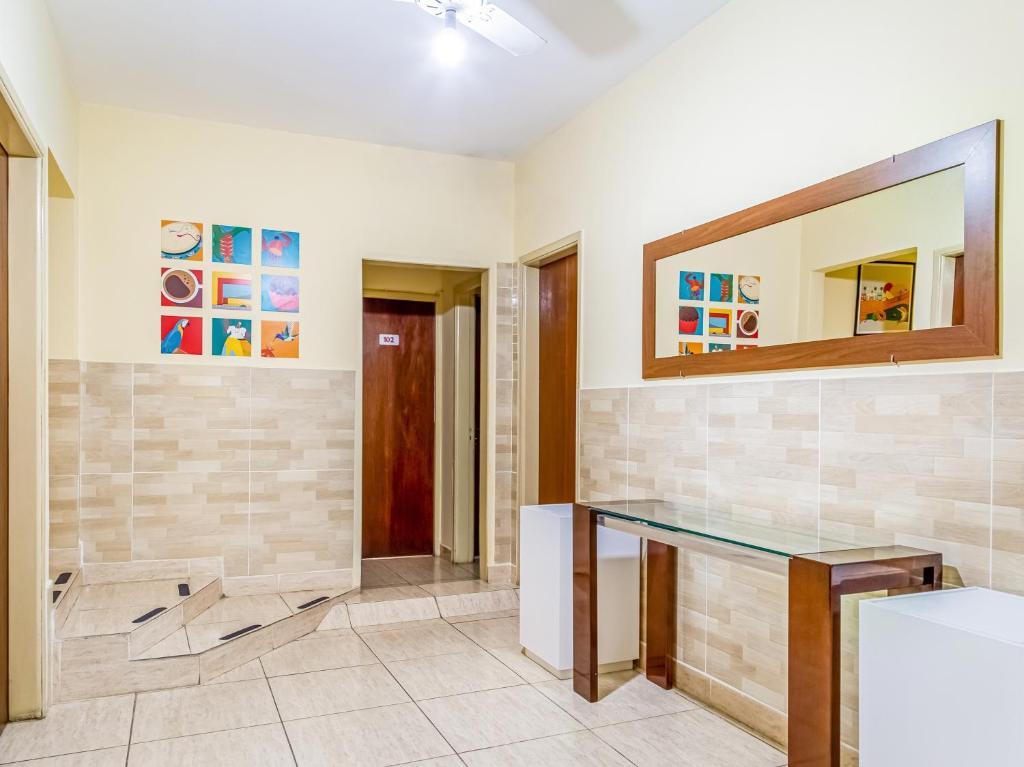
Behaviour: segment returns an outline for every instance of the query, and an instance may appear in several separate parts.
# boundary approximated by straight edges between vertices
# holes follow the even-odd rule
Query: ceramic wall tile
[[[580,392],[579,418],[579,495],[582,500],[609,500],[626,498],[628,493],[627,472],[627,462],[628,394],[625,388],[585,390]]]
[[[53,549],[67,549],[77,547],[80,539],[79,530],[79,476],[59,476],[51,475],[49,482],[49,546]]]
[[[132,510],[132,474],[115,474],[103,475],[87,474],[80,478],[80,532],[84,563],[123,562],[131,560]]]
[[[132,446],[132,423],[133,403],[132,368],[131,364],[115,363],[82,362],[81,463],[83,473],[124,473],[133,471]]]
[[[50,360],[48,367],[48,426],[49,470],[52,475],[79,475],[81,385],[80,363],[76,360]]]
[[[354,457],[355,374],[351,371],[330,371],[254,368],[252,372],[252,438],[251,469],[255,471],[310,470],[343,470],[352,468]]]
[[[139,473],[135,474],[133,529],[133,558],[142,560],[218,556],[224,557],[225,576],[246,575],[248,567],[249,477],[245,472],[210,473],[190,472],[186,473]]]
[[[993,557],[992,588],[1024,595],[1024,373],[1001,373],[994,376],[993,492],[993,529],[992,533]]]
[[[286,471],[282,472],[254,472],[250,475],[251,489],[251,522],[249,532],[249,571],[251,575],[334,570],[350,567],[352,562],[352,539],[354,504],[353,475],[351,471]]]

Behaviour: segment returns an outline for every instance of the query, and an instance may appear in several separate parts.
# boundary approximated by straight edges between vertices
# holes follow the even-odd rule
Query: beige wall
[[[77,250],[76,212],[77,205],[74,199],[50,197],[48,201],[47,315],[48,357],[67,359],[76,357],[78,353],[80,324],[79,309],[79,280]]]
[[[0,71],[13,93],[14,100],[33,131],[52,152],[72,189],[76,188],[78,164],[77,98],[74,93],[63,55],[54,32],[45,0],[4,0],[0,5]]]
[[[287,228],[302,233],[301,295],[302,357],[294,366],[324,369],[359,369],[362,259],[488,268],[511,257],[512,165],[508,164],[87,105],[82,112],[81,205],[79,223],[82,327],[80,337],[82,359],[125,362],[160,361],[158,334],[160,260],[157,239],[161,218],[179,218],[201,222]],[[184,362],[215,363],[215,357]]]
[[[517,164],[516,251],[520,255],[583,229],[582,384],[587,387],[631,384],[640,381],[641,257],[643,243],[772,198],[995,118],[1005,119],[1003,211],[1015,211],[1024,195],[1024,156],[1017,146],[1024,122],[1024,52],[1019,43],[1024,5],[1014,0],[927,0],[844,2],[840,0],[735,0],[534,148]],[[1004,283],[1013,285],[1024,278],[1024,221],[1007,214],[1003,220]],[[972,369],[1019,367],[1024,361],[1024,333],[1007,333],[1003,362],[973,364]]]

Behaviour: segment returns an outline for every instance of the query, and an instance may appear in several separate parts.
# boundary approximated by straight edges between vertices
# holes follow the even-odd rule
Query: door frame
[[[489,495],[486,477],[489,450],[492,454],[495,440],[492,416],[487,405],[489,391],[493,392],[494,367],[488,364],[488,346],[494,347],[490,336],[496,326],[493,315],[495,303],[487,296],[491,269],[476,265],[454,264],[425,264],[421,262],[374,258],[364,258],[362,263],[401,267],[478,272],[478,274],[454,286],[456,295],[478,291],[481,301],[480,315],[481,353],[481,394],[480,434],[477,446],[480,463],[481,479],[479,489],[480,512],[479,549],[479,578],[487,580],[488,565],[487,556],[491,549],[488,536],[493,527],[493,495]],[[439,310],[442,298],[439,293],[374,289],[364,289],[362,269],[359,282],[360,328],[362,320],[362,298],[378,298],[432,302],[435,307],[435,412],[434,556],[444,556],[441,538],[441,519],[443,485],[441,479],[443,468],[442,431],[438,419],[443,410],[444,316]],[[356,380],[356,443],[354,473],[355,477],[355,508],[353,524],[353,586],[357,587],[361,581],[362,543],[362,410],[363,406],[362,393],[363,370],[362,355],[362,332],[358,337]]]
[[[31,125],[7,75],[0,68],[0,129],[9,157],[8,317],[16,317],[19,333],[8,338],[9,391],[9,445],[18,445],[18,451],[8,450],[8,537],[19,545],[7,547],[8,618],[7,623],[8,684],[7,699],[10,720],[40,718],[49,706],[50,677],[47,620],[49,613],[47,581],[48,573],[47,453],[45,418],[47,410],[46,371],[46,281],[47,223],[50,179],[46,143]]]
[[[580,457],[579,452],[580,396],[582,377],[584,348],[582,343],[585,294],[583,278],[584,260],[583,235],[582,230],[527,254],[519,259],[520,308],[519,407],[519,434],[518,465],[520,506],[537,504],[539,467],[538,463],[539,401],[538,382],[539,368],[539,271],[541,267],[576,253],[577,260],[576,281],[577,285],[576,382],[576,475],[574,479],[576,500],[579,500]],[[517,560],[514,564],[517,572],[519,546],[516,546]]]
[[[454,440],[453,523],[453,535],[451,557],[454,563],[471,563],[474,558],[474,492],[478,500],[482,483],[477,483],[474,490],[474,475],[473,452],[479,459],[482,441],[479,433],[474,433],[474,411],[476,400],[474,377],[476,362],[475,348],[476,334],[476,311],[474,298],[481,293],[481,278],[475,277],[455,287],[453,308],[455,324],[454,365],[455,397],[453,419]],[[482,377],[484,367],[481,359],[480,372]],[[483,527],[479,533],[483,537]]]

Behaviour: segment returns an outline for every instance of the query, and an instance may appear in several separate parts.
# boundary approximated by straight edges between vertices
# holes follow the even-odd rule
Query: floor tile
[[[244,664],[211,679],[202,681],[203,685],[219,684],[257,679],[261,679],[265,677],[264,671],[258,659]]]
[[[179,583],[188,583],[193,594],[206,585],[213,579],[206,578],[190,578],[155,581],[143,581],[87,585],[81,588],[76,609],[85,610],[125,607],[143,607],[150,608],[160,606],[171,607],[184,599],[178,592]]]
[[[251,767],[256,764],[262,767],[289,767],[295,764],[283,727],[280,723],[141,743],[132,745],[128,761],[128,767],[165,767],[169,765],[187,765],[191,767]]]
[[[384,560],[386,567],[400,576],[408,582],[416,585],[456,580],[475,580],[478,576],[470,569],[459,565],[455,565],[445,560],[430,556],[408,557]]]
[[[553,681],[557,678],[539,665],[523,654],[521,648],[517,647],[491,648],[487,651],[527,682],[532,684]]]
[[[124,767],[128,750],[126,746],[112,748],[37,759],[21,762],[11,763],[11,767]]]
[[[467,622],[457,624],[457,629],[481,646],[487,648],[519,646],[519,617],[513,617]]]
[[[685,767],[719,767],[725,765],[740,767],[777,767],[786,763],[785,755],[710,712],[699,709],[683,713],[604,727],[594,731],[596,735],[639,767],[660,767],[669,764]]]
[[[278,722],[279,718],[267,682],[263,680],[252,680],[138,694],[132,734],[133,743],[234,729]]]
[[[365,665],[376,664],[377,659],[360,637],[353,633],[348,636],[314,638],[291,642],[260,658],[266,675],[270,677]]]
[[[239,630],[258,623],[262,627],[271,623],[262,623],[258,620],[242,619],[218,623],[188,624],[185,628],[192,653],[200,653],[223,644],[221,637],[227,636]]]
[[[73,610],[68,617],[66,622],[60,633],[62,638],[71,638],[128,633],[139,626],[132,622],[149,610],[145,607],[135,606],[105,608],[89,610]]]
[[[445,618],[494,613],[496,614],[519,609],[519,599],[515,591],[511,589],[499,589],[472,593],[453,594],[436,598],[441,615]]]
[[[362,637],[381,661],[385,662],[463,652],[475,649],[473,643],[455,629],[443,622],[439,621],[426,626],[363,634]]]
[[[449,695],[455,695],[523,684],[523,680],[485,651],[477,649],[469,652],[390,662],[386,667],[414,700],[424,700]]]
[[[300,611],[300,606],[315,600],[319,600],[323,597],[330,599],[338,595],[341,592],[329,590],[308,590],[301,591],[281,593],[280,596],[292,612],[296,613]]]
[[[408,702],[409,698],[387,670],[380,664],[373,666],[361,666],[270,678],[270,683],[282,720],[286,721]]]
[[[419,586],[435,597],[481,593],[496,591],[510,590],[514,587],[510,585],[492,584],[478,580],[465,580],[463,581],[450,581],[433,584],[423,584]]]
[[[674,691],[662,689],[633,670],[602,675],[599,678],[599,702],[589,703],[573,692],[573,680],[560,680],[534,685],[536,689],[590,729],[604,726],[696,709],[698,705]]]
[[[435,598],[426,595],[421,598],[368,603],[351,604],[347,605],[350,624],[353,628],[416,621],[427,619],[439,619],[440,615]]]
[[[519,686],[423,701],[418,705],[458,753],[574,731],[583,729],[580,724],[530,686]]]
[[[131,726],[134,695],[124,695],[55,705],[51,707],[46,718],[39,720],[9,723],[0,736],[0,764],[118,746],[127,745]]]
[[[419,599],[430,595],[418,586],[406,584],[377,588],[363,588],[350,594],[345,595],[344,600],[346,604],[362,604],[407,599]]]
[[[407,582],[399,575],[389,568],[383,562],[375,560],[362,560],[361,577],[361,584],[362,588],[404,585]]]
[[[351,712],[329,716],[286,722],[286,727],[299,767],[335,767],[339,765],[358,765],[362,767],[381,767],[404,764],[451,754],[452,750],[414,703]]]
[[[181,628],[162,640],[158,642],[143,653],[137,657],[140,659],[148,659],[172,657],[190,654],[190,649],[187,637],[187,633],[185,629]]]
[[[463,761],[470,767],[518,767],[522,765],[557,765],[561,767],[630,767],[630,763],[590,732],[577,732],[475,751],[462,754]]]
[[[407,763],[400,767],[464,767],[465,763],[457,754],[431,759]]]
[[[293,614],[279,594],[261,594],[254,595],[222,598],[209,609],[194,619],[190,624],[194,626],[233,621],[245,621],[249,623],[260,623],[265,625]]]

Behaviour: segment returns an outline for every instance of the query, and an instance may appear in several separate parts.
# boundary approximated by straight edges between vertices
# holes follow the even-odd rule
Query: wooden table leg
[[[789,767],[838,767],[839,722],[840,620],[838,597],[833,601],[830,578],[832,567],[812,560],[795,558],[790,561],[789,586],[789,694],[788,702],[789,734]]]
[[[789,654],[788,739],[789,767],[839,767],[841,750],[840,732],[841,596],[880,591],[908,592],[941,589],[942,554],[893,546],[832,552],[791,558],[789,568]]]
[[[646,637],[646,677],[666,690],[674,687],[676,639],[677,548],[648,539],[646,571],[647,580]]]
[[[596,514],[588,507],[576,504],[573,510],[573,685],[575,692],[590,702],[596,702],[598,698],[597,596],[597,535]]]

